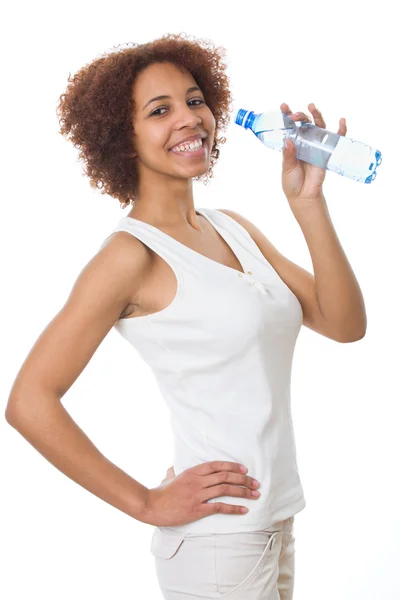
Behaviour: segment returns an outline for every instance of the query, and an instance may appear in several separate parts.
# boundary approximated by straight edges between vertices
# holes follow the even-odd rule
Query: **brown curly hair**
[[[202,91],[206,102],[215,119],[215,134],[210,157],[210,166],[208,172],[196,178],[206,184],[213,175],[213,167],[219,156],[218,144],[226,143],[226,137],[218,138],[218,134],[227,127],[232,98],[229,86],[229,79],[225,72],[226,64],[221,61],[226,53],[225,48],[214,46],[211,41],[202,39],[190,41],[188,35],[182,34],[167,34],[154,41],[104,54],[78,71],[73,77],[69,73],[67,91],[60,96],[57,111],[60,127],[60,134],[70,139],[75,147],[80,149],[79,157],[86,165],[85,173],[89,178],[91,187],[118,199],[122,208],[134,203],[137,191],[138,177],[136,163],[131,156],[134,149],[132,115],[135,108],[132,91],[135,80],[139,73],[153,63],[169,62],[189,71]]]

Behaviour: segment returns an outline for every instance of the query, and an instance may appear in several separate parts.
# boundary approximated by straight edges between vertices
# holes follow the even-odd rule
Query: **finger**
[[[286,103],[282,103],[280,106],[281,111],[287,115],[294,121],[311,122],[311,118],[303,112],[292,113],[292,112],[290,108]]]
[[[289,115],[293,114],[292,113],[291,109],[289,108],[288,104],[284,103],[283,102],[280,106],[281,111],[286,114]]]
[[[326,125],[321,113],[315,106],[316,105],[312,103],[308,105],[308,107],[314,119],[315,124],[319,127],[324,128],[326,128]]]
[[[339,125],[338,134],[344,136],[346,135],[347,131],[347,127],[346,120],[345,118],[341,118],[339,121]]]
[[[290,116],[291,119],[295,121],[310,122],[311,122],[311,118],[309,116],[302,112],[298,112],[296,113],[292,113]]]
[[[283,103],[280,106],[281,111],[287,114],[291,114],[291,111],[288,105],[289,104]]]

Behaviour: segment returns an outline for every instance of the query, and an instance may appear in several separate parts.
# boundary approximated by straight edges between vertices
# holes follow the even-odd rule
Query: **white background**
[[[300,474],[308,507],[295,517],[296,557],[295,600],[394,600],[400,597],[399,567],[399,384],[399,289],[398,94],[399,29],[389,2],[264,2],[133,2],[21,3],[6,7],[1,40],[2,178],[1,229],[2,289],[2,347],[1,408],[5,410],[10,388],[24,359],[44,328],[63,306],[78,275],[119,219],[131,209],[120,210],[119,201],[91,189],[77,159],[78,151],[57,132],[56,104],[67,85],[68,76],[118,44],[143,43],[169,33],[182,32],[227,48],[227,68],[235,105],[259,112],[276,109],[285,101],[293,111],[307,111],[311,101],[321,110],[329,130],[337,132],[340,117],[347,118],[348,136],[380,149],[384,159],[371,186],[328,172],[323,187],[334,226],[363,292],[369,324],[366,337],[357,343],[339,344],[303,327],[295,351],[292,381],[292,409]],[[149,546],[154,528],[131,518],[80,487],[50,464],[3,418],[0,422],[1,540],[0,597],[6,600],[46,600],[161,599]],[[63,398],[64,406],[105,456],[149,488],[159,485],[172,461],[172,442],[167,411],[149,369],[116,331],[111,330],[78,380]],[[312,262],[305,240],[281,188],[281,154],[265,148],[252,133],[231,123],[209,186],[194,181],[195,207],[231,208],[253,221],[285,256],[312,272]]]

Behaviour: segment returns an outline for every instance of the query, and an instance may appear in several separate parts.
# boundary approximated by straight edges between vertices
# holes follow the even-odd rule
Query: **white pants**
[[[163,596],[166,600],[215,600],[225,598],[232,600],[292,600],[294,584],[294,536],[293,532],[294,516],[277,523],[266,529],[248,532],[212,534],[182,534],[169,527],[156,527],[152,538],[151,551],[155,558],[156,573]]]

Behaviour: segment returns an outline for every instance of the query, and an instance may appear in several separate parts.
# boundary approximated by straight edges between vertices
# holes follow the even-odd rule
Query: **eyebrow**
[[[156,97],[155,97],[150,100],[144,105],[142,110],[143,110],[150,104],[155,101],[162,99],[167,99],[171,98],[170,96],[166,95],[161,95]],[[199,87],[198,86],[195,86],[188,88],[186,94],[189,94],[190,92],[197,91],[195,90],[201,91]]]

